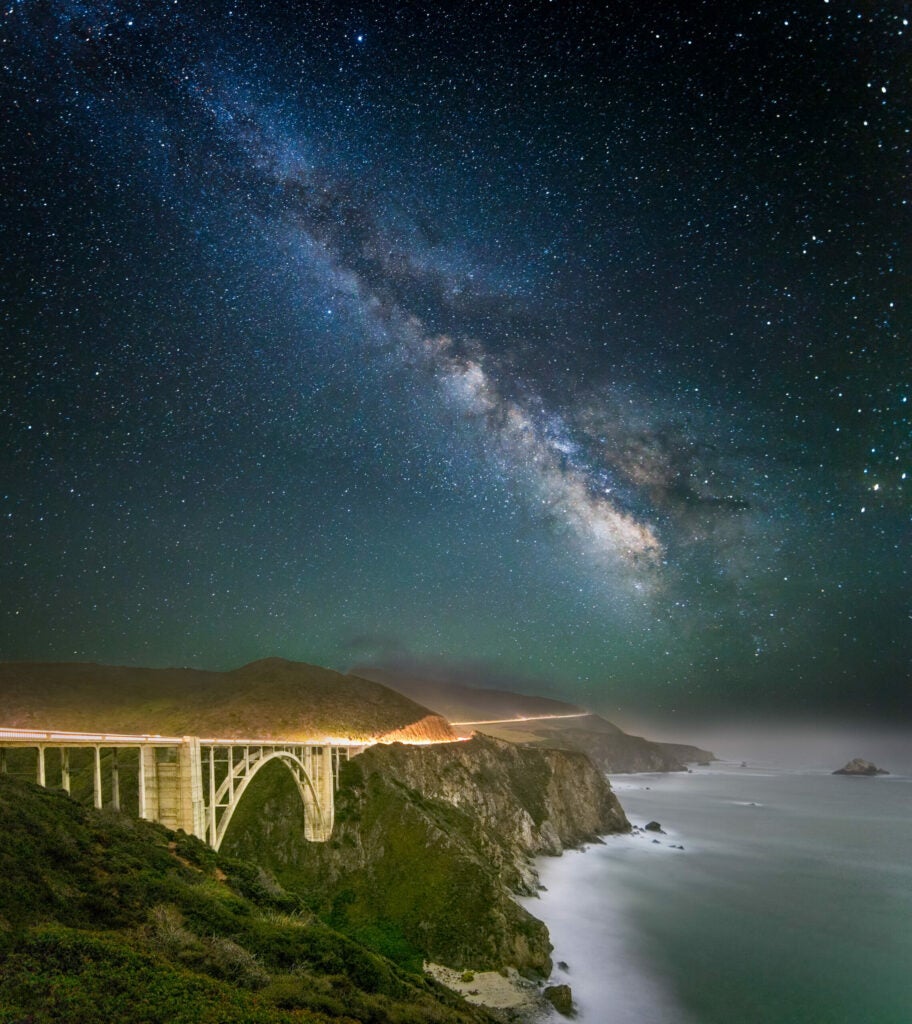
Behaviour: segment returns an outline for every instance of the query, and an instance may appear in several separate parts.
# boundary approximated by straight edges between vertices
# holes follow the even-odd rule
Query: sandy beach
[[[464,997],[468,1002],[494,1009],[532,1012],[545,1009],[546,1005],[537,984],[524,978],[514,969],[508,967],[506,977],[497,971],[471,972],[461,972],[435,963],[425,962],[424,967],[425,972],[446,987]],[[463,975],[472,974],[472,980],[464,982]]]

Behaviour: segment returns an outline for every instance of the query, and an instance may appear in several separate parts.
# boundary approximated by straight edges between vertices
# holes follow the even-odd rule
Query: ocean
[[[571,984],[580,1022],[587,1024],[910,1024],[912,1020],[912,775],[860,778],[834,776],[823,770],[723,763],[678,774],[615,776],[611,781],[633,825],[657,820],[667,834],[606,837],[605,843],[538,862],[545,892],[522,903],[550,928],[557,966],[551,981]]]

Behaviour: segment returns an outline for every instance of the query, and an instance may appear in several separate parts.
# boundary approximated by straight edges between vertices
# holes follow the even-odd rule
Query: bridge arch
[[[48,785],[47,750],[57,752],[51,763],[63,789],[69,790],[71,776],[70,751],[81,747],[93,753],[93,797],[96,808],[104,806],[110,792],[110,806],[120,809],[121,772],[136,768],[138,817],[158,822],[173,831],[180,829],[219,850],[235,812],[250,783],[266,763],[279,760],[292,775],[304,808],[304,834],[309,841],[322,842],[330,838],[334,822],[334,792],[337,785],[341,756],[350,757],[353,749],[349,744],[268,739],[205,739],[190,735],[178,737],[153,734],[82,733],[47,730],[0,728],[0,772],[6,771],[8,750],[34,749],[38,785]],[[118,760],[118,753],[127,750],[135,751],[131,762]]]
[[[305,837],[312,841],[326,841],[331,833],[333,825],[332,787],[328,791],[330,806],[325,808],[307,766],[304,761],[291,751],[278,749],[267,753],[249,765],[242,775],[236,776],[231,797],[228,803],[223,806],[223,811],[216,824],[214,837],[210,837],[210,845],[218,852],[224,839],[233,816],[246,790],[264,766],[274,761],[280,761],[287,767],[294,780],[303,805],[305,820]]]

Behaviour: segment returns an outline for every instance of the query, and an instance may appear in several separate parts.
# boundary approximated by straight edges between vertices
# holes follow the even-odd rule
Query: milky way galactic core
[[[679,5],[467,4],[441,9],[428,5],[11,2],[2,11],[2,312],[0,658],[229,667],[270,654],[335,666],[409,663],[574,699],[607,711],[908,713],[912,628],[909,577],[910,370],[909,23],[900,3],[853,9],[824,1],[803,8],[690,11]]]

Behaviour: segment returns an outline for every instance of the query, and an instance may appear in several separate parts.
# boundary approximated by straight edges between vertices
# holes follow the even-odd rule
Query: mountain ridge
[[[447,741],[457,738],[444,718],[378,682],[304,663],[267,657],[225,672],[187,668],[150,668],[79,662],[0,662],[0,727],[96,732],[157,733],[169,735],[211,735],[229,738],[298,739],[343,738],[361,742],[406,740]]]
[[[426,674],[409,667],[400,669],[381,666],[357,665],[351,671],[378,682],[424,704],[456,723],[463,722],[466,729],[474,723],[479,731],[514,743],[581,751],[587,754],[603,772],[610,773],[685,771],[687,763],[702,763],[716,759],[714,753],[689,744],[655,741],[629,734],[600,715],[577,705],[557,699],[486,687],[479,687],[434,676],[432,671]],[[500,717],[515,721],[489,721]]]

